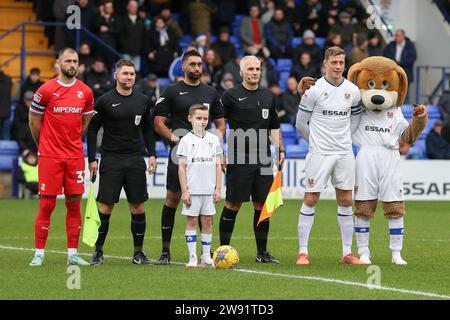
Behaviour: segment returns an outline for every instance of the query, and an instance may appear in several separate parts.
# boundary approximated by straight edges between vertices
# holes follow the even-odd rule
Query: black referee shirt
[[[98,98],[95,102],[94,108],[95,114],[90,123],[88,131],[88,152],[89,162],[95,161],[97,136],[99,129],[103,126],[104,130],[102,142],[102,155],[120,154],[123,155],[141,155],[141,135],[143,136],[149,156],[155,156],[155,140],[153,126],[153,119],[151,112],[149,99],[143,94],[134,90],[127,96],[122,95],[114,88]]]
[[[193,129],[188,119],[189,111],[190,106],[194,104],[202,104],[208,107],[210,112],[210,121],[225,117],[224,116],[223,109],[220,103],[217,91],[212,87],[201,83],[195,86],[189,85],[182,80],[167,87],[158,100],[156,104],[155,115],[170,118],[169,128],[173,131],[173,134],[180,138]]]
[[[264,139],[267,147],[267,151],[266,155],[270,157],[270,150],[269,129],[280,129],[280,124],[276,109],[276,104],[274,94],[268,89],[259,87],[255,90],[246,89],[241,83],[239,85],[224,92],[220,100],[224,110],[225,116],[228,120],[230,129],[235,130],[240,129],[244,130],[243,134],[236,132],[232,135],[232,131],[228,138],[228,152],[229,158],[231,155],[244,154],[247,160],[250,153],[257,156],[260,160],[260,155],[259,150],[262,145],[260,139]],[[243,135],[246,134],[245,141],[245,148],[243,151],[238,142],[243,140]],[[251,133],[252,129],[257,141],[251,141]],[[233,149],[230,149],[230,142],[234,139]]]

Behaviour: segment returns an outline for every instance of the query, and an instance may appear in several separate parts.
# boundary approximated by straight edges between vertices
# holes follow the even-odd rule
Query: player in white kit
[[[360,109],[360,92],[357,86],[345,79],[342,75],[345,68],[345,51],[339,47],[331,47],[326,50],[324,63],[327,73],[303,94],[298,110],[296,126],[304,139],[309,140],[309,148],[306,160],[306,175],[305,184],[306,190],[299,216],[298,230],[299,236],[299,253],[295,264],[302,265],[309,264],[308,247],[309,234],[313,224],[315,207],[330,178],[336,192],[338,221],[341,231],[343,252],[341,262],[348,264],[362,264],[362,262],[352,254],[351,250],[354,227],[352,205],[352,192],[354,187],[355,175],[354,167],[355,163],[351,138],[352,126],[356,129],[357,123],[353,124],[351,117],[359,119]]]
[[[373,82],[373,87],[363,91],[362,101],[364,105],[359,125],[352,137],[354,143],[361,148],[356,158],[356,177],[354,195],[356,208],[355,213],[355,231],[360,259],[366,264],[371,264],[371,257],[369,246],[370,219],[374,216],[377,205],[377,199],[381,200],[385,217],[389,219],[390,248],[392,252],[392,264],[403,265],[408,264],[401,256],[404,228],[403,216],[405,212],[403,188],[403,184],[400,173],[400,162],[399,143],[400,139],[409,144],[414,143],[425,127],[427,120],[427,115],[424,105],[414,105],[413,116],[411,124],[405,119],[399,106],[403,105],[405,89],[403,94],[381,88],[383,82],[375,78]],[[398,70],[396,63],[388,59],[382,62],[386,68],[392,70]],[[356,70],[360,67],[355,66],[350,69],[348,76],[350,80],[356,77]],[[407,85],[406,75],[403,70],[400,70],[399,78],[403,80],[403,86]],[[361,63],[365,69],[370,67],[369,58]]]
[[[180,140],[177,151],[177,156],[179,160],[179,177],[182,194],[183,207],[182,214],[187,216],[186,229],[185,233],[186,237],[186,241],[189,253],[189,261],[186,266],[187,268],[197,267],[198,262],[196,249],[197,235],[196,226],[198,222],[198,217],[200,216],[202,226],[201,233],[202,250],[201,261],[201,267],[214,267],[210,252],[212,237],[212,224],[213,216],[216,212],[214,204],[220,200],[221,192],[221,166],[222,148],[218,137],[210,132],[204,131],[208,123],[209,112],[208,107],[199,104],[195,104],[190,107],[188,119],[191,122],[193,130],[187,134]]]

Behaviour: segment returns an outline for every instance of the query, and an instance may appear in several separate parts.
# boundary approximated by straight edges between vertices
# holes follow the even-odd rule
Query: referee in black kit
[[[229,245],[234,227],[236,216],[243,202],[249,201],[251,196],[254,208],[254,221],[253,226],[257,248],[256,261],[264,263],[280,263],[267,250],[267,243],[269,228],[269,220],[264,221],[257,225],[265,200],[269,192],[273,179],[272,163],[270,153],[270,139],[276,148],[280,167],[284,164],[285,152],[281,136],[279,119],[277,115],[274,95],[270,90],[258,87],[261,74],[261,62],[256,56],[246,56],[241,59],[240,70],[243,80],[241,84],[224,92],[221,101],[224,108],[225,116],[228,120],[230,128],[230,134],[227,141],[228,145],[228,164],[226,170],[226,199],[220,221],[220,245]]]
[[[153,174],[156,169],[155,142],[153,127],[153,120],[150,109],[150,102],[145,95],[134,90],[136,75],[134,64],[128,60],[118,60],[114,76],[116,80],[116,87],[97,99],[94,107],[95,113],[88,130],[88,146],[89,168],[92,177],[97,171],[96,150],[97,134],[102,125],[104,129],[102,144],[102,156],[99,171],[100,175],[99,188],[97,199],[101,224],[94,254],[91,261],[92,265],[103,264],[103,247],[109,227],[109,222],[114,206],[119,200],[122,187],[124,188],[131,213],[131,228],[134,244],[134,255],[132,260],[133,264],[150,264],[149,260],[142,251],[146,226],[144,202],[148,199],[146,173]],[[142,156],[142,135],[149,156],[148,169]]]
[[[178,167],[176,157],[176,146],[181,138],[187,133],[193,129],[188,119],[190,105],[201,104],[209,108],[210,114],[210,119],[214,121],[217,133],[221,142],[225,131],[225,123],[223,110],[220,104],[218,93],[213,87],[200,83],[200,79],[202,72],[202,59],[200,54],[195,49],[184,53],[182,60],[182,67],[185,74],[184,79],[167,87],[158,100],[156,104],[155,117],[155,131],[163,138],[170,143],[172,147],[168,161],[166,186],[167,192],[165,202],[162,211],[161,223],[162,241],[162,253],[160,259],[154,264],[161,265],[166,265],[170,263],[170,245],[174,223],[175,214],[181,198],[181,188],[178,176]]]

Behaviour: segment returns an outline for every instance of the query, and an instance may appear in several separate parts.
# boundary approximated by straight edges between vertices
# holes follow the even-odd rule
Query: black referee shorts
[[[166,189],[171,191],[173,192],[177,192],[181,191],[181,187],[178,174],[178,164],[175,164],[172,160],[171,156],[172,152],[172,150],[174,150],[173,152],[176,152],[174,148],[171,148],[169,155],[167,170],[166,181]]]
[[[252,201],[265,202],[267,196],[273,181],[273,175],[269,174],[261,174],[263,167],[256,164],[252,165],[246,164],[227,164],[226,183],[226,201],[241,203],[249,201],[251,196]],[[266,167],[263,171],[267,171]]]
[[[115,156],[108,155],[101,158],[99,170],[99,189],[97,197],[97,201],[101,203],[110,205],[118,202],[119,200],[122,187],[123,187],[129,203],[140,203],[145,202],[148,198],[146,174],[146,167],[145,160],[139,155],[127,156],[125,155]]]

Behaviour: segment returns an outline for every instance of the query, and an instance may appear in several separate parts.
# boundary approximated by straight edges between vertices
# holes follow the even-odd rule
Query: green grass
[[[369,276],[366,266],[351,266],[339,264],[341,252],[340,232],[337,222],[335,201],[321,201],[317,208],[309,246],[312,265],[304,267],[295,266],[295,260],[298,249],[297,224],[300,201],[286,201],[272,219],[269,240],[269,250],[281,261],[280,265],[255,264],[254,260],[256,251],[252,228],[253,210],[249,204],[245,204],[239,213],[231,244],[239,249],[241,260],[239,267],[242,271],[251,270],[255,273],[232,271],[195,269],[186,271],[184,265],[176,264],[168,266],[137,266],[131,264],[132,242],[130,231],[130,215],[124,200],[117,205],[111,219],[110,229],[104,250],[105,254],[124,258],[106,258],[104,266],[81,268],[81,290],[70,290],[65,286],[68,278],[66,263],[65,206],[60,200],[53,215],[44,265],[38,269],[27,266],[34,252],[18,248],[34,248],[34,220],[39,201],[0,200],[0,299],[432,299],[439,298],[402,292],[383,290],[373,290],[356,285],[323,281],[329,279],[366,284]],[[408,214],[405,218],[405,236],[403,256],[408,262],[408,266],[394,266],[390,264],[387,222],[379,209],[371,225],[371,236],[372,262],[381,268],[381,286],[450,296],[448,277],[450,269],[449,258],[450,230],[449,202],[407,202]],[[147,230],[144,250],[151,259],[158,259],[160,252],[160,220],[162,200],[152,200],[146,203],[147,221]],[[188,257],[184,236],[184,217],[177,212],[176,225],[172,242],[172,260],[185,263]],[[213,247],[218,247],[218,221],[214,224]],[[91,255],[92,249],[81,243],[79,251]],[[223,206],[222,202],[218,207],[217,221]],[[300,277],[317,277],[312,280]],[[4,247],[13,247],[18,249],[8,249]]]

